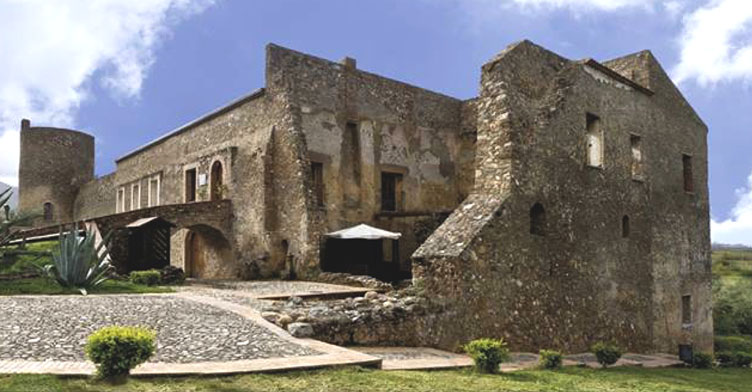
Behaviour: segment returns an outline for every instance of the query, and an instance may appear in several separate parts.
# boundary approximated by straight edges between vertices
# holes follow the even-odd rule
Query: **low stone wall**
[[[360,297],[329,301],[305,301],[299,297],[293,297],[285,302],[279,301],[265,308],[261,315],[267,320],[287,329],[293,334],[305,333],[304,337],[310,337],[334,344],[343,345],[398,346],[422,346],[433,341],[429,335],[432,328],[427,327],[444,315],[444,307],[408,290],[403,290],[382,294],[372,291]]]

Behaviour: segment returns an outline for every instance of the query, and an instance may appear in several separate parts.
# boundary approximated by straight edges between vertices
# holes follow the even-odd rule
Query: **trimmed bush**
[[[715,357],[721,367],[727,367],[725,368],[733,367],[748,368],[752,363],[752,354],[744,352],[732,352],[727,351],[723,352],[718,352]]]
[[[708,353],[698,352],[693,354],[691,366],[698,369],[708,369],[714,366],[715,359],[713,355]]]
[[[159,270],[151,269],[153,270],[137,271],[132,271],[129,276],[129,279],[132,283],[150,286],[154,286],[159,284],[160,282],[161,275]]]
[[[481,339],[473,340],[463,347],[465,351],[473,360],[477,370],[484,373],[495,373],[499,371],[500,364],[508,358],[508,351],[507,344],[501,339],[487,339]]]
[[[540,355],[539,364],[541,368],[546,369],[551,369],[553,370],[562,368],[563,356],[561,352],[552,350],[540,350]]]
[[[591,351],[596,356],[597,360],[602,367],[605,368],[616,363],[621,357],[623,353],[621,349],[616,345],[611,343],[599,342],[592,346]]]
[[[112,326],[100,329],[89,336],[85,349],[87,357],[97,365],[97,371],[101,378],[115,378],[121,376],[127,376],[133,368],[147,361],[155,352],[156,333],[151,330],[139,327],[132,327]]]
[[[743,352],[752,353],[752,338],[745,336],[716,336],[714,339],[714,348],[716,352]]]
[[[160,270],[160,283],[167,285],[179,285],[185,282],[185,272],[180,268],[169,265]]]

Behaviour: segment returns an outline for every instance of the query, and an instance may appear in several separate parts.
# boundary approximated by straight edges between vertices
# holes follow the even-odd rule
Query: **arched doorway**
[[[211,176],[210,180],[211,184],[211,191],[210,200],[220,200],[225,197],[224,193],[223,184],[223,169],[221,161],[216,161],[212,164],[211,171]]]
[[[237,278],[237,268],[230,243],[220,231],[211,227],[204,225],[190,227],[185,239],[184,268],[186,276],[194,278],[213,279]]]

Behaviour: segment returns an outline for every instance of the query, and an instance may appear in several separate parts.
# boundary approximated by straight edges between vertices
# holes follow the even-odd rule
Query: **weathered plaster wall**
[[[454,303],[456,314],[446,322],[435,325],[436,344],[449,347],[480,336],[504,336],[516,349],[560,348],[569,351],[586,350],[594,341],[614,339],[630,350],[676,352],[678,343],[694,343],[697,349],[712,350],[705,127],[692,116],[672,110],[675,106],[662,105],[660,91],[651,96],[585,69],[583,63],[569,61],[527,42],[515,45],[484,66],[481,94],[478,102],[479,146],[475,195],[468,198],[416,254],[415,276],[425,284],[427,291]],[[596,114],[601,119],[605,143],[603,168],[586,166],[586,113]],[[641,135],[645,174],[643,182],[632,179],[630,135]],[[694,155],[696,193],[688,194],[683,191],[682,152]],[[540,202],[546,209],[545,236],[530,234],[530,208]],[[689,294],[693,296],[694,323],[682,327],[680,297]],[[622,216],[630,216],[630,235],[622,239]]]
[[[416,215],[428,217],[433,213],[452,210],[469,192],[472,182],[472,167],[475,136],[472,120],[464,121],[463,113],[472,112],[472,106],[452,98],[358,70],[354,66],[335,63],[270,45],[270,52],[275,60],[270,70],[278,69],[287,76],[281,79],[295,108],[306,143],[308,159],[323,164],[324,190],[324,206],[313,206],[322,231],[336,230],[363,222],[408,234],[401,242],[401,260],[409,265],[409,256],[418,245],[413,235]],[[392,216],[388,219],[376,219],[381,210],[381,171],[401,173],[403,177],[398,211],[410,217]]]

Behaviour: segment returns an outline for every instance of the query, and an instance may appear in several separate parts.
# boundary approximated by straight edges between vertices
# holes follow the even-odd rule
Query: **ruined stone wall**
[[[73,219],[74,204],[78,188],[92,179],[94,175],[94,140],[92,136],[72,130],[43,127],[31,127],[28,120],[24,120],[22,124],[19,172],[19,210],[43,214],[45,202],[51,204],[52,212],[50,220],[45,220],[43,216],[34,221],[35,226],[65,223]]]
[[[385,171],[403,174],[397,212],[408,214],[441,212],[454,209],[469,192],[472,185],[475,133],[472,120],[463,122],[463,114],[472,113],[472,107],[458,100],[355,69],[353,60],[346,64],[335,63],[274,46],[270,49],[275,59],[274,68],[279,68],[286,76],[282,81],[299,116],[299,126],[305,136],[308,159],[323,164],[324,189],[323,206],[314,205],[320,231],[330,231],[365,222],[377,226],[386,222],[375,218],[381,211],[381,172]],[[391,217],[389,227],[404,233],[412,233],[415,218]],[[403,262],[407,263],[418,243],[407,237],[401,244],[400,253]]]
[[[697,349],[712,350],[712,320],[710,300],[709,253],[705,127],[694,118],[672,110],[676,105],[664,104],[665,97],[648,93],[580,62],[569,61],[525,41],[508,49],[484,67],[481,95],[478,101],[479,144],[475,195],[470,196],[416,253],[414,275],[427,292],[454,303],[455,317],[433,326],[434,344],[450,348],[476,337],[504,336],[515,349],[533,350],[552,347],[572,352],[586,350],[594,341],[613,339],[629,350],[677,352],[677,343],[693,343]],[[604,134],[603,166],[587,166],[586,114],[598,115]],[[692,195],[683,191],[682,154],[693,154],[695,191]],[[644,173],[639,179],[632,176],[632,136],[640,136]],[[542,236],[531,233],[531,208],[538,202],[546,209]],[[681,296],[693,295],[693,325],[681,324]],[[622,237],[622,219],[629,216],[629,236]]]

